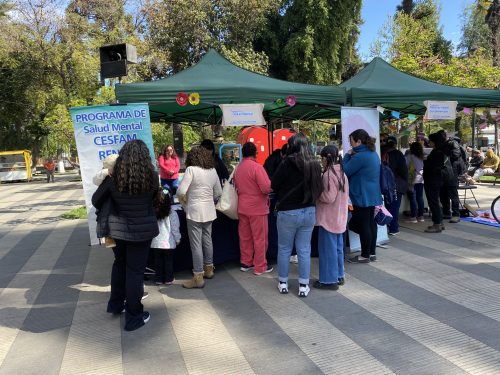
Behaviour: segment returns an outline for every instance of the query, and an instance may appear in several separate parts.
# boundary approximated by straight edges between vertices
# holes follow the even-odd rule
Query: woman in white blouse
[[[204,278],[211,279],[214,275],[212,236],[211,238],[212,224],[216,217],[215,201],[221,196],[222,191],[218,176],[214,167],[214,161],[209,151],[201,147],[194,147],[188,154],[186,160],[187,169],[177,191],[177,196],[184,209],[186,214],[188,234],[192,253],[194,278],[182,284],[186,288],[202,288],[204,284]]]

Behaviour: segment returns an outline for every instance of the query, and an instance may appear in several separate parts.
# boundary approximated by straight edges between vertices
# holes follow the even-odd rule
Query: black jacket
[[[470,167],[472,167],[479,168],[482,164],[484,161],[484,157],[480,155],[474,157],[472,157],[469,162]]]
[[[282,161],[281,150],[276,150],[265,160],[264,164],[264,168],[268,174],[269,178],[272,178],[274,174],[277,170]]]
[[[466,164],[467,162],[465,149],[456,141],[452,139],[448,139],[443,145],[442,150],[445,155],[449,157],[454,173],[457,178],[461,175],[466,172]]]
[[[305,186],[304,181],[304,174],[296,164],[294,155],[286,157],[281,164],[280,164],[271,181],[271,187],[276,195],[276,199],[278,203],[278,211],[285,211],[299,209],[316,205],[311,199],[303,204],[305,194],[304,193]],[[317,168],[320,169],[319,162]]]
[[[111,208],[108,219],[109,233],[110,237],[127,241],[137,242],[150,240],[158,235],[159,231],[157,221],[153,207],[153,199],[156,195],[159,187],[157,174],[154,176],[155,185],[152,191],[138,195],[132,195],[119,192],[112,177],[107,177],[98,188],[92,197],[92,203],[96,209],[101,209],[107,200],[111,200]]]
[[[391,169],[394,174],[397,191],[404,194],[408,189],[408,168],[406,163],[406,159],[402,153],[402,152],[394,148],[386,150],[388,158],[388,165]]]
[[[438,149],[433,149],[424,161],[424,165],[423,172],[424,182],[425,186],[436,187],[440,187],[444,185],[449,185],[451,180],[455,178],[451,169],[451,165],[448,157],[444,154],[442,150]],[[444,162],[448,159],[448,163]]]

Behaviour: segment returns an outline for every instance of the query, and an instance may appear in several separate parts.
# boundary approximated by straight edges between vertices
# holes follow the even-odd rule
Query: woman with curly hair
[[[211,279],[214,275],[212,236],[211,238],[212,223],[216,218],[215,201],[221,196],[222,191],[218,176],[214,167],[214,160],[211,153],[203,147],[194,147],[188,154],[186,160],[186,171],[177,191],[177,197],[183,206],[186,213],[188,235],[192,253],[194,277],[182,285],[186,288],[204,288],[204,278]]]
[[[166,188],[168,188],[173,195],[175,195],[178,185],[178,181],[180,166],[180,161],[172,145],[168,145],[164,147],[162,152],[158,158],[158,164],[160,173],[161,185]]]
[[[110,237],[115,238],[116,246],[113,250],[115,258],[112,268],[111,281],[111,295],[108,303],[107,312],[114,314],[120,314],[125,310],[125,330],[130,331],[136,330],[149,321],[150,317],[149,312],[144,311],[141,301],[144,292],[143,284],[144,272],[147,262],[151,241],[159,232],[153,204],[153,200],[159,189],[158,175],[154,170],[149,151],[145,143],[140,140],[134,140],[126,143],[120,151],[112,175],[105,178],[92,197],[92,204],[99,210],[107,200],[111,200],[112,209],[108,220]]]

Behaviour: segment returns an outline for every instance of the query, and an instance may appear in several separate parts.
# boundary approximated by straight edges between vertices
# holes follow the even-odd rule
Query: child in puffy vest
[[[98,238],[104,238],[104,243],[106,247],[111,248],[116,246],[115,240],[107,235],[109,234],[108,219],[111,208],[111,203],[109,200],[100,210],[96,212],[97,228],[97,234]],[[106,157],[103,161],[103,167],[93,178],[93,182],[97,187],[103,182],[105,178],[112,175],[118,154],[113,154]]]
[[[152,241],[151,248],[154,252],[155,258],[155,281],[157,285],[165,284],[169,285],[174,282],[173,261],[173,251],[180,242],[181,239],[179,219],[176,211],[171,209],[171,197],[168,189],[162,189],[159,193],[154,203],[155,207],[156,216],[158,220],[159,234]]]

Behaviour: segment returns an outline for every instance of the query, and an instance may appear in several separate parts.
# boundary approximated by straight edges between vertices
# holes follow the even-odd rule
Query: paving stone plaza
[[[448,224],[442,234],[427,234],[419,227],[403,227],[399,236],[391,237],[388,246],[377,250],[379,261],[369,264],[346,264],[347,280],[338,292],[313,289],[307,298],[297,298],[296,265],[291,266],[290,295],[278,294],[276,271],[259,277],[239,271],[236,263],[217,266],[215,277],[201,290],[185,290],[179,284],[190,276],[188,272],[177,274],[175,286],[145,285],[150,296],[142,302],[151,314],[150,322],[135,332],[124,332],[122,319],[106,313],[112,257],[111,251],[103,247],[90,247],[86,220],[61,220],[61,214],[84,203],[81,183],[57,175],[54,185],[41,182],[0,184],[0,374],[169,374],[265,374],[500,374],[500,229],[473,223]],[[475,192],[481,206],[485,209],[500,192],[500,188],[482,183]],[[317,279],[318,265],[315,257],[312,263],[312,277]]]

